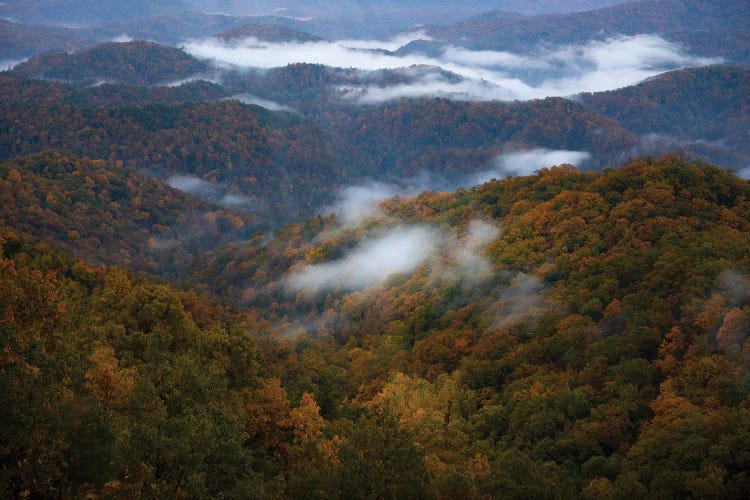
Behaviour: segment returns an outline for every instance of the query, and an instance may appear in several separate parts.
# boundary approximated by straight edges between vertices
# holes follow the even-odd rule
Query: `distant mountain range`
[[[427,30],[428,34],[438,40],[478,49],[489,49],[522,52],[530,50],[540,45],[549,46],[577,43],[619,35],[631,35],[645,33],[653,33],[683,44],[692,52],[703,55],[719,55],[735,62],[750,63],[750,5],[747,1],[727,0],[712,1],[700,0],[640,0],[595,10],[565,14],[553,14],[518,19],[499,12],[495,15],[487,15],[445,26],[432,26]]]
[[[240,17],[245,16],[276,15],[290,18],[343,19],[360,22],[368,19],[377,23],[386,19],[395,20],[400,17],[405,23],[423,22],[435,22],[440,19],[458,19],[493,9],[500,8],[529,15],[553,12],[571,12],[585,10],[620,3],[624,0],[557,0],[541,2],[526,0],[505,0],[501,1],[483,0],[470,2],[463,0],[439,0],[432,2],[427,10],[423,2],[412,0],[389,0],[375,3],[363,0],[338,0],[330,2],[312,4],[301,0],[293,0],[280,5],[276,2],[265,0],[250,2],[234,0],[134,0],[126,2],[115,0],[68,0],[64,2],[57,0],[8,0],[0,5],[0,16],[32,23],[59,24],[90,24],[96,22],[137,18],[155,15],[172,15],[193,12],[217,13]]]

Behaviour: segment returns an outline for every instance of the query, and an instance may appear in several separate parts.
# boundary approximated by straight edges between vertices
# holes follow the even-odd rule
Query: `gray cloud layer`
[[[439,56],[430,56],[419,53],[396,55],[392,51],[413,40],[425,38],[421,32],[386,41],[360,41],[348,40],[305,43],[270,43],[253,39],[228,42],[213,38],[185,43],[185,49],[194,56],[213,60],[226,66],[271,68],[296,63],[312,63],[365,70],[397,69],[415,66],[431,66],[459,75],[461,81],[449,80],[434,71],[428,71],[409,83],[385,87],[373,86],[344,89],[350,99],[364,103],[373,103],[401,97],[436,95],[469,100],[511,100],[573,95],[582,92],[594,92],[628,86],[665,71],[682,67],[712,64],[721,60],[689,55],[679,46],[656,35],[620,36],[601,41],[593,41],[580,45],[537,50],[534,54],[517,54],[501,51],[475,51],[453,46],[446,47]]]

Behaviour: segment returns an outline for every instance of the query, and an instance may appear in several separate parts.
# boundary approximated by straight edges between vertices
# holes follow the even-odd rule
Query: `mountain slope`
[[[277,371],[287,387],[314,391],[325,415],[336,415],[351,402],[372,409],[389,409],[414,436],[428,466],[431,488],[446,495],[458,481],[463,491],[516,498],[625,495],[636,490],[647,496],[698,494],[708,469],[718,471],[711,490],[725,497],[741,498],[746,485],[745,458],[727,451],[748,441],[748,365],[750,313],[750,184],[714,167],[667,156],[656,160],[635,160],[620,168],[585,174],[566,165],[453,193],[426,193],[413,199],[395,199],[382,204],[383,213],[358,226],[337,229],[334,219],[312,220],[279,230],[271,241],[261,238],[211,254],[192,279],[210,284],[222,297],[233,296],[269,319],[286,351],[279,353]],[[415,265],[400,272],[386,271],[392,261],[407,257],[382,243],[407,246],[413,234],[429,249]],[[684,448],[695,446],[701,453],[685,455]],[[518,473],[504,473],[511,464]]]
[[[232,213],[212,204],[198,201],[154,179],[102,161],[68,157],[53,152],[0,163],[0,215],[5,225],[20,233],[48,243],[95,264],[117,264],[133,270],[167,275],[188,264],[193,257],[220,241],[241,235],[240,229],[246,224],[258,223],[247,213]]]
[[[723,165],[741,168],[750,163],[750,70],[733,67],[707,67],[688,69],[666,73],[635,86],[612,91],[578,96],[585,107],[616,120],[629,130],[640,135],[649,135],[652,141],[663,141],[665,147],[682,149],[686,148],[709,156]]]
[[[294,30],[273,24],[248,24],[237,28],[217,34],[217,38],[227,41],[249,38],[253,38],[264,41],[276,43],[291,42],[312,42],[321,41],[321,38],[304,32]]]
[[[290,220],[330,200],[330,188],[336,185],[337,170],[324,133],[310,122],[289,113],[274,113],[258,106],[247,106],[236,101],[186,102],[145,102],[117,107],[106,104],[95,106],[83,99],[66,100],[59,84],[9,79],[9,92],[20,99],[0,102],[0,126],[9,132],[0,137],[0,159],[52,150],[74,155],[106,160],[113,164],[121,162],[127,167],[144,171],[166,178],[175,175],[197,176],[214,187],[238,196],[244,209],[261,213],[272,210],[280,220]],[[25,95],[25,89],[34,89],[34,97]],[[100,95],[101,90],[89,89],[95,95]],[[179,96],[183,91],[176,89],[174,95]],[[45,95],[41,102],[35,95]]]
[[[164,496],[175,491],[186,496],[392,497],[445,498],[460,492],[478,497],[653,497],[714,495],[742,499],[748,488],[746,446],[750,432],[748,375],[750,343],[750,184],[714,167],[668,156],[654,160],[635,160],[620,168],[586,174],[566,165],[453,193],[427,193],[412,199],[392,199],[382,205],[383,214],[355,227],[337,228],[334,218],[308,220],[209,256],[192,284],[206,276],[237,281],[256,310],[236,317],[196,295],[106,268],[95,269],[2,228],[0,232],[0,328],[11,333],[2,337],[2,422],[3,494],[41,494],[52,486],[63,495]],[[422,261],[402,272],[368,273],[386,260],[404,256],[374,242],[416,234],[430,246]],[[370,252],[366,266],[340,266],[361,251]],[[352,286],[351,276],[364,273],[374,282]]]
[[[210,66],[180,50],[148,42],[132,41],[134,42],[100,44],[90,49],[70,55],[62,52],[46,54],[26,62],[15,68],[13,73],[21,77],[63,80],[73,83],[86,85],[101,81],[112,81],[135,85],[151,85],[184,79],[209,70]]]
[[[96,41],[96,37],[90,33],[84,31],[67,28],[33,25],[11,22],[5,19],[0,19],[0,59],[21,59],[35,56],[45,52],[56,50],[72,51],[77,50],[93,45]]]
[[[750,7],[745,1],[729,0],[714,2],[702,0],[642,0],[590,11],[577,13],[540,16],[517,20],[502,17],[463,22],[443,27],[430,27],[428,34],[439,40],[480,48],[525,52],[542,44],[548,46],[579,43],[618,35],[657,34],[667,39],[682,43],[693,53],[708,56],[722,56],[734,62],[748,62],[748,27],[750,23]],[[721,37],[711,36],[707,33],[722,33]]]

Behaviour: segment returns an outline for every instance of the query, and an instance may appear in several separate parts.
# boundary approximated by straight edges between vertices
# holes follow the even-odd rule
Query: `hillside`
[[[304,32],[292,30],[284,27],[273,24],[248,24],[237,28],[217,34],[217,38],[227,41],[237,40],[249,38],[253,38],[264,41],[277,43],[290,42],[312,42],[321,41],[321,38]]]
[[[313,220],[277,231],[271,241],[261,239],[227,249],[202,263],[193,281],[210,283],[222,297],[235,297],[269,319],[286,351],[279,354],[277,371],[288,391],[313,391],[325,418],[346,418],[350,405],[395,412],[402,428],[410,430],[429,470],[429,491],[448,497],[458,483],[462,491],[515,498],[628,496],[695,495],[704,493],[709,470],[711,493],[739,499],[747,484],[745,458],[728,451],[748,444],[747,386],[750,313],[749,184],[711,166],[690,164],[671,155],[657,160],[638,160],[602,173],[582,173],[563,165],[532,176],[509,179],[450,194],[427,193],[414,199],[389,201],[383,205],[383,215],[354,228],[336,230],[335,219]],[[408,258],[383,247],[384,241],[407,248],[413,236],[428,249],[413,263],[389,276],[394,260]]]
[[[585,149],[594,155],[594,166],[613,165],[627,157],[638,144],[638,139],[616,122],[565,99],[556,98],[518,102],[473,102],[435,98],[402,98],[383,103],[363,105],[346,98],[342,89],[355,88],[360,85],[389,86],[412,81],[422,73],[437,73],[434,68],[411,68],[407,71],[382,71],[364,72],[307,64],[297,64],[265,71],[230,74],[224,80],[227,86],[293,107],[327,131],[332,138],[334,150],[342,165],[347,165],[354,177],[412,176],[423,170],[457,180],[479,169],[486,168],[488,161],[504,147],[540,147],[554,149]],[[444,72],[442,77],[458,79],[457,75]]]
[[[258,224],[257,218],[245,212],[232,212],[210,203],[202,202],[167,186],[158,180],[103,161],[69,157],[54,153],[46,153],[0,163],[0,216],[6,225],[23,234],[48,243],[95,264],[116,264],[137,271],[171,275],[191,262],[194,257],[216,245],[218,241],[227,241],[243,235],[242,227]]]
[[[0,102],[0,127],[8,131],[0,137],[0,158],[5,159],[50,150],[107,161],[164,178],[177,175],[192,176],[204,181],[209,190],[222,190],[234,196],[241,208],[261,214],[271,211],[276,215],[270,224],[293,219],[329,201],[331,185],[335,187],[337,170],[324,133],[310,122],[288,113],[274,113],[257,106],[248,106],[235,101],[213,101],[201,102],[172,100],[184,93],[185,89],[176,88],[170,100],[162,93],[160,101],[114,106],[110,104],[94,105],[78,94],[78,99],[66,99],[65,87],[55,83],[8,79],[5,92],[17,96],[18,100]],[[108,89],[86,89],[98,97]],[[37,94],[45,96],[43,100],[36,99]],[[202,87],[191,87],[199,93]],[[106,94],[100,101],[108,101]]]
[[[60,80],[81,85],[89,85],[102,82],[116,82],[134,85],[147,85],[164,84],[188,78],[211,70],[210,66],[178,49],[164,46],[149,42],[134,41],[121,43],[105,43],[71,55],[61,52],[45,54],[22,64],[14,69],[13,74],[21,77]]]
[[[481,102],[471,103],[441,99],[407,99],[376,106],[347,106],[330,108],[314,118],[334,136],[337,149],[363,175],[402,177],[416,175],[425,171],[459,183],[476,171],[484,169],[500,151],[522,147],[589,151],[594,157],[592,167],[617,164],[637,145],[637,139],[617,123],[564,99],[553,98],[542,100],[513,103],[499,102]]]
[[[32,57],[50,51],[71,51],[83,49],[94,44],[97,38],[91,34],[83,31],[68,28],[32,25],[13,22],[0,18],[0,59],[20,59]]]
[[[63,2],[56,0],[9,0],[0,5],[0,16],[20,19],[25,22],[30,22],[48,24],[58,23],[63,24],[88,24],[103,20],[135,18],[162,13],[176,13],[189,7],[188,2],[181,0],[131,0],[127,2],[122,2],[114,0],[67,0]]]
[[[15,334],[3,337],[3,419],[3,493],[59,491],[62,496],[89,494],[144,496],[176,491],[183,495],[399,497],[445,498],[459,491],[474,497],[718,496],[741,499],[749,485],[744,450],[750,438],[747,385],[750,314],[750,184],[714,167],[670,156],[640,160],[598,174],[561,166],[452,193],[427,193],[412,199],[389,199],[379,215],[359,225],[340,228],[333,216],[298,223],[207,257],[190,283],[235,283],[251,311],[235,316],[194,294],[74,260],[4,228],[1,235],[0,282],[7,298],[0,305],[0,325]],[[389,250],[388,244],[408,248],[413,237],[421,245],[415,255]],[[408,256],[410,264],[400,267],[393,262]]]
[[[593,94],[583,94],[578,97],[585,107],[616,120],[628,129],[638,134],[659,133],[666,134],[685,140],[701,138],[706,141],[725,141],[728,148],[737,148],[741,153],[749,154],[747,136],[750,113],[750,70],[736,67],[712,66],[714,67],[693,68],[665,73],[632,87]]]
[[[748,34],[750,23],[750,7],[747,2],[735,0],[708,1],[702,0],[640,0],[589,11],[566,14],[543,15],[521,19],[510,19],[503,15],[465,21],[446,26],[432,26],[427,33],[436,39],[475,48],[526,52],[541,45],[550,46],[579,43],[620,35],[657,34],[667,39],[684,44],[692,53],[710,56],[722,56],[733,62],[749,63],[750,45]],[[714,35],[722,32],[720,38]]]
[[[433,0],[334,0],[327,2],[255,0],[0,0],[0,499],[73,498],[479,500],[746,499],[750,486],[750,4],[744,0]]]

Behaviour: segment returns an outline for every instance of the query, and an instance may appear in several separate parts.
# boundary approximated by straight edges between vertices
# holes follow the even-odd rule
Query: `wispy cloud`
[[[456,265],[439,271],[443,274],[453,279],[461,279],[472,284],[488,278],[493,274],[492,264],[484,253],[485,249],[500,236],[501,230],[497,225],[481,220],[475,220],[470,222],[465,233],[455,241],[449,244],[449,256]]]
[[[379,232],[366,238],[355,248],[339,259],[319,264],[305,265],[294,270],[285,280],[286,287],[292,291],[315,293],[325,290],[358,291],[384,282],[397,273],[412,273],[421,264],[427,265],[430,281],[460,281],[469,286],[491,277],[494,271],[491,263],[485,254],[486,247],[500,236],[501,230],[497,225],[481,220],[474,220],[457,232],[450,234],[446,231],[422,225],[416,226],[398,226],[385,232]]]
[[[519,272],[512,280],[508,287],[502,289],[499,294],[495,303],[492,308],[497,315],[494,327],[499,330],[523,323],[535,322],[550,308],[546,302],[546,293],[543,283],[534,276]]]
[[[410,52],[396,55],[393,50],[421,36],[417,33],[387,41],[348,40],[307,43],[270,43],[251,38],[229,42],[213,38],[185,43],[185,49],[193,55],[233,67],[279,67],[294,63],[311,63],[370,71],[419,67],[423,72],[408,82],[388,86],[369,85],[347,89],[349,97],[364,103],[380,102],[401,97],[440,95],[457,99],[480,100],[512,100],[574,95],[583,92],[594,92],[628,86],[665,71],[688,66],[698,66],[717,63],[721,59],[691,56],[683,48],[656,35],[619,36],[602,41],[591,41],[585,44],[543,49],[530,54],[517,54],[501,51],[474,51],[460,47],[446,46],[438,56]],[[453,74],[452,79],[446,76],[445,71]]]
[[[346,187],[339,192],[337,203],[329,210],[336,214],[341,221],[348,225],[357,224],[365,219],[379,215],[378,203],[391,197],[405,193],[405,189],[394,184],[390,184],[376,181],[368,184],[355,185]]]
[[[741,178],[744,179],[750,180],[750,166],[747,166],[736,171],[736,175]]]
[[[182,79],[161,83],[157,86],[178,87],[186,84],[198,81],[204,81],[212,83],[221,84],[220,80],[213,75],[206,74],[200,73],[202,74],[196,74]]]
[[[16,66],[28,60],[28,58],[23,58],[21,59],[10,59],[0,60],[0,71],[5,71],[13,69]]]
[[[208,200],[228,208],[249,208],[252,204],[252,200],[246,196],[234,193],[229,193],[223,187],[194,176],[188,175],[175,175],[169,177],[166,181],[169,186],[196,198]]]
[[[236,100],[244,104],[261,106],[272,111],[279,111],[297,113],[294,109],[288,106],[270,100],[264,99],[248,94],[236,94],[227,99]]]
[[[330,262],[306,266],[288,277],[287,284],[291,290],[313,292],[329,289],[338,289],[346,291],[360,290],[385,281],[395,274],[411,272],[434,253],[439,241],[438,233],[433,229],[422,226],[417,227],[397,228],[381,236],[364,242],[343,258]]]
[[[508,175],[516,176],[523,175],[530,175],[541,168],[564,164],[572,164],[578,167],[583,166],[591,157],[590,153],[583,151],[551,150],[538,148],[532,150],[504,153],[494,159],[492,168],[473,176],[470,181],[472,185],[484,183],[494,178],[502,178]]]
[[[124,43],[133,41],[134,39],[130,36],[125,33],[123,33],[110,39],[111,42],[120,43]]]

